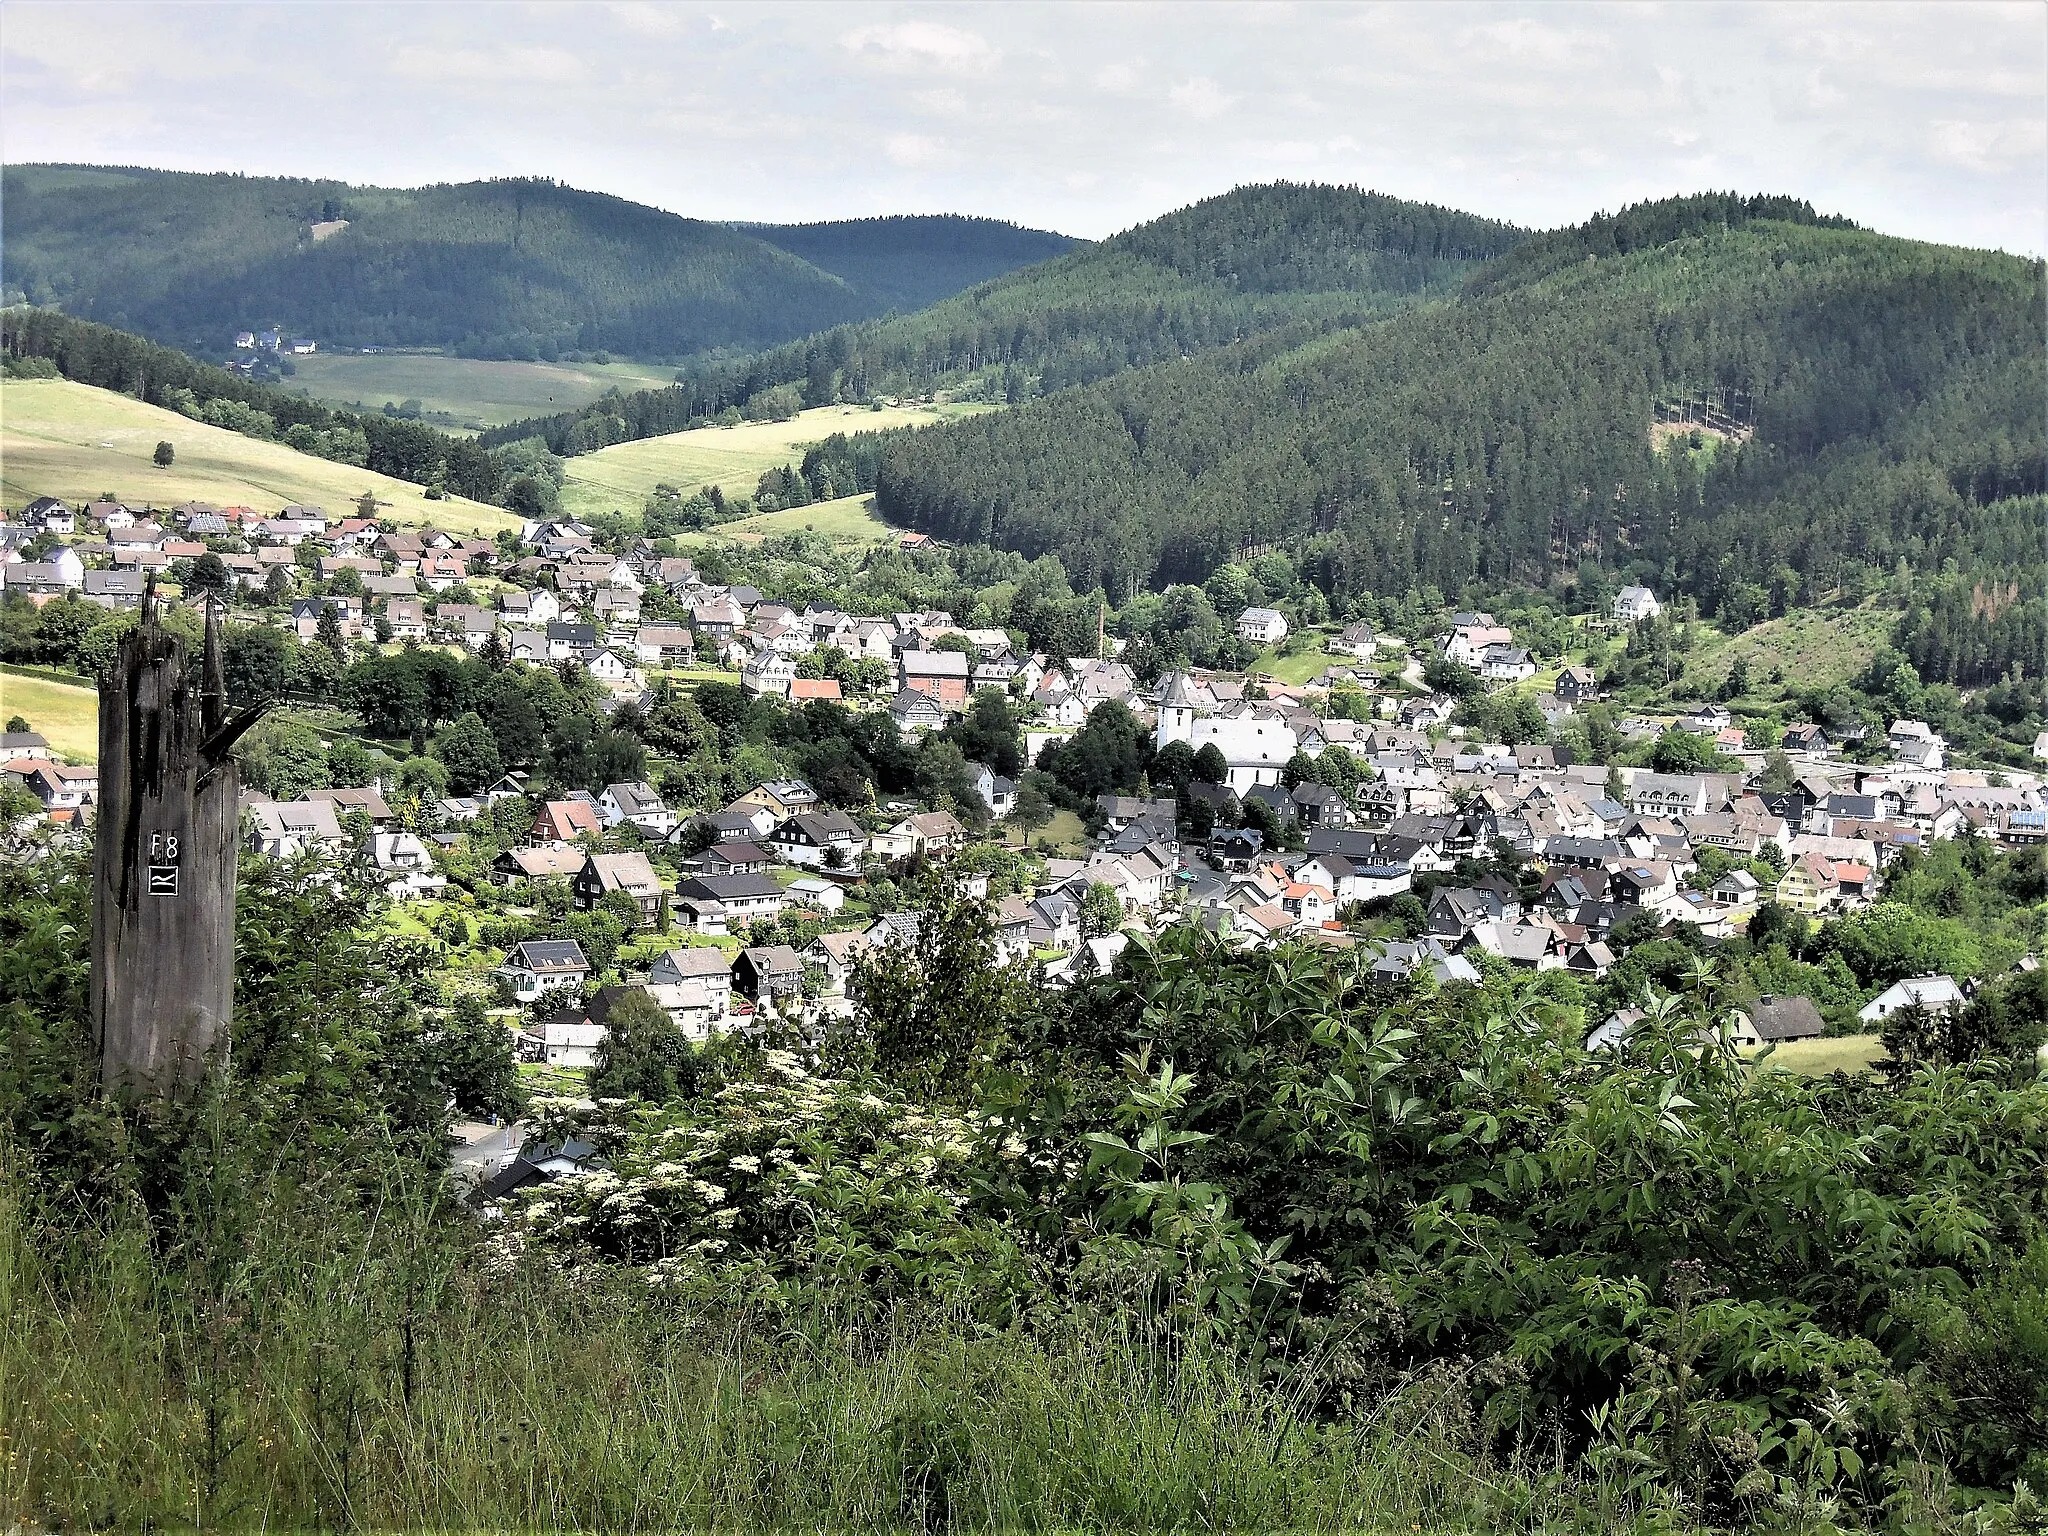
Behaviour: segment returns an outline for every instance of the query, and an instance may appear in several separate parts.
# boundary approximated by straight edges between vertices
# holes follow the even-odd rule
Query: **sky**
[[[387,186],[539,174],[702,218],[793,222],[900,212],[968,212],[1095,239],[1235,185],[1280,179],[1352,183],[1537,227],[1563,225],[1633,201],[1710,188],[1790,193],[1890,234],[2036,254],[2048,252],[2048,4],[1859,3],[1431,4],[699,4],[178,4],[6,1],[0,5],[0,158],[319,176]]]

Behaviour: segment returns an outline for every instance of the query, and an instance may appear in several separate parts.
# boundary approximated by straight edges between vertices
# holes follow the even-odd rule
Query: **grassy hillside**
[[[536,361],[472,359],[436,353],[396,352],[331,352],[295,359],[296,374],[284,387],[296,387],[330,404],[373,410],[418,399],[428,421],[453,430],[481,430],[529,415],[589,404],[611,389],[633,390],[663,387],[671,381],[671,369],[626,362],[547,363]]]
[[[679,543],[700,545],[724,540],[750,546],[769,538],[796,533],[820,534],[838,547],[857,549],[892,542],[899,532],[878,515],[872,495],[865,493],[757,515],[719,525],[716,529],[679,535]]]
[[[1716,697],[1738,657],[1743,659],[1754,690],[1776,694],[1824,688],[1847,682],[1866,668],[1873,653],[1890,639],[1900,616],[1899,609],[1873,604],[1798,609],[1729,637],[1706,625],[1696,629],[1697,647],[1686,656],[1683,674],[1670,691],[1677,698]],[[1782,683],[1772,683],[1782,672]]]
[[[1775,586],[1831,591],[1854,573],[1883,580],[1897,563],[2038,568],[2037,495],[2048,473],[2039,403],[2047,386],[2038,336],[2042,271],[2019,258],[1910,242],[1800,219],[1733,220],[1717,200],[1691,200],[1664,243],[1575,259],[1290,350],[1281,339],[1251,340],[1194,362],[1149,369],[889,445],[878,482],[880,508],[890,519],[953,539],[1060,556],[1080,587],[1102,581],[1116,598],[1146,583],[1199,579],[1246,547],[1288,549],[1331,597],[1567,579],[1585,562],[1696,595],[1707,611],[1753,611]],[[1710,456],[1651,449],[1651,423],[1709,395],[1745,438]]]
[[[846,407],[827,407],[805,411],[788,421],[745,423],[731,428],[705,427],[622,444],[568,460],[561,500],[564,512],[574,515],[638,510],[659,483],[671,485],[686,493],[714,483],[728,496],[752,496],[763,471],[800,462],[805,448],[833,434],[930,425],[972,413],[972,408],[944,407],[895,408],[879,411]]]
[[[6,380],[0,383],[0,494],[17,506],[39,495],[55,495],[74,502],[110,493],[129,504],[167,506],[193,499],[272,510],[290,503],[313,503],[339,514],[367,488],[389,506],[386,514],[401,522],[490,534],[518,526],[518,517],[501,509],[462,499],[427,500],[420,486],[214,427],[115,393],[65,380]],[[171,441],[177,451],[170,469],[156,469],[151,458],[158,441]]]
[[[95,762],[97,757],[98,733],[97,692],[92,686],[67,684],[10,671],[0,671],[0,720],[18,715],[27,719],[32,729],[44,736],[54,751],[70,761]]]
[[[711,348],[756,348],[900,306],[906,295],[936,296],[955,275],[969,281],[1036,258],[1050,237],[962,220],[916,220],[892,231],[792,230],[777,237],[847,264],[870,290],[752,233],[541,180],[508,180],[406,189],[359,187],[331,181],[26,165],[5,169],[6,241],[0,260],[6,290],[172,344],[218,351],[237,329],[273,322],[337,345],[445,346],[484,356],[553,358],[559,351],[604,349],[640,356],[679,356]]]

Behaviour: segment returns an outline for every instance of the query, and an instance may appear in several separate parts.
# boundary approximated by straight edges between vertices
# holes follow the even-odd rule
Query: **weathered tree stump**
[[[229,749],[261,712],[260,707],[227,719],[218,607],[208,603],[203,664],[195,677],[181,641],[160,627],[153,582],[145,595],[141,624],[123,638],[113,670],[100,693],[100,795],[96,822],[91,1001],[103,1082],[108,1088],[173,1095],[193,1086],[227,1044],[232,1018],[240,777]]]

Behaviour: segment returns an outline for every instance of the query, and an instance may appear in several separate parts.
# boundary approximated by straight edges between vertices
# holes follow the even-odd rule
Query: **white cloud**
[[[584,78],[589,68],[579,56],[559,47],[509,46],[491,50],[452,50],[418,47],[402,47],[393,59],[394,71],[414,80],[454,80],[483,82],[561,84]]]
[[[1168,96],[1174,107],[1198,119],[1212,119],[1227,111],[1239,98],[1228,92],[1214,79],[1206,76],[1194,76],[1169,90]]]
[[[928,136],[905,133],[890,135],[885,146],[888,158],[897,165],[912,168],[924,167],[936,163],[945,156],[945,147],[942,141]]]
[[[876,58],[897,67],[935,68],[963,74],[986,74],[999,57],[995,49],[979,34],[931,22],[918,21],[892,25],[872,25],[850,31],[841,37],[842,47],[856,54]]]
[[[1128,64],[1111,64],[1098,69],[1092,76],[1092,83],[1102,90],[1119,93],[1127,93],[1136,89],[1140,82],[1140,73]]]
[[[1931,140],[1938,159],[1971,170],[1982,171],[2023,160],[2031,152],[2037,155],[2047,125],[2039,119],[2014,123],[1992,123],[1944,118],[1931,124]]]
[[[652,3],[648,0],[620,0],[608,7],[610,13],[627,30],[644,35],[664,37],[679,35],[685,24],[683,15],[672,7]]]

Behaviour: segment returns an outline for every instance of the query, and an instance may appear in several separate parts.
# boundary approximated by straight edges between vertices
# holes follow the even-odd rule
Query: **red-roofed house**
[[[536,845],[566,844],[585,834],[602,835],[602,823],[598,807],[591,801],[547,801],[537,816],[529,835],[529,842]]]

